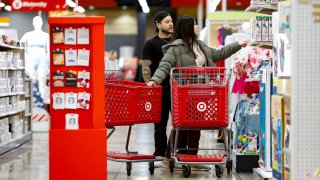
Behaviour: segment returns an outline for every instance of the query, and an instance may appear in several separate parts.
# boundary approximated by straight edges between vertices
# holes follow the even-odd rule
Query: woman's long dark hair
[[[182,39],[187,45],[193,53],[193,45],[198,43],[196,39],[197,38],[194,32],[195,19],[193,17],[189,16],[183,16],[179,17],[176,23],[173,36],[173,41],[177,39]]]

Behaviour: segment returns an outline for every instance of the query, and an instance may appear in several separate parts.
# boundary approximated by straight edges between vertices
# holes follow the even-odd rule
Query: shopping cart
[[[115,126],[129,126],[127,137],[126,145],[125,147],[126,153],[114,152],[108,152],[107,155],[108,159],[117,162],[126,162],[127,175],[130,176],[132,168],[132,163],[143,162],[148,162],[150,174],[154,174],[154,161],[163,161],[163,158],[157,158],[156,156],[150,155],[138,154],[138,152],[131,152],[128,148],[132,126],[135,124],[156,123],[160,121],[161,112],[162,88],[159,86],[149,87],[144,83],[140,83],[121,80],[122,76],[120,71],[105,71],[105,84],[106,92],[105,90],[106,120],[106,126],[108,130],[112,130],[107,134],[107,139],[115,132]]]
[[[176,132],[174,136],[175,139],[174,144],[170,144],[171,148],[172,159],[169,162],[170,171],[172,174],[175,164],[182,165],[182,172],[184,177],[189,177],[191,173],[191,169],[190,165],[196,164],[207,165],[215,165],[216,176],[220,178],[223,174],[223,165],[226,165],[229,174],[231,170],[231,163],[228,145],[230,143],[230,139],[226,129],[228,125],[228,77],[224,68],[173,68],[171,71],[171,88],[172,102],[172,118],[173,130]],[[225,137],[225,142],[224,149],[197,149],[198,150],[224,150],[225,153],[209,155],[199,155],[177,154],[177,150],[186,150],[186,149],[177,149],[177,143],[180,130],[223,130]],[[195,149],[189,148],[187,150],[195,150]]]

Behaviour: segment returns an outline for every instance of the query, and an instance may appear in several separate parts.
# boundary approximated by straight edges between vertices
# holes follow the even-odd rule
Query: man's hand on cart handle
[[[239,43],[241,47],[245,47],[249,45],[251,42],[250,40],[246,40],[242,41],[239,41]]]
[[[153,86],[157,85],[156,82],[152,81],[149,81],[147,84],[147,86]]]

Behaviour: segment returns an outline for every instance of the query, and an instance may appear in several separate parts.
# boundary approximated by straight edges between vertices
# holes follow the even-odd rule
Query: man
[[[155,14],[154,18],[154,22],[156,30],[157,35],[147,41],[144,45],[142,54],[143,66],[142,68],[143,78],[147,84],[154,73],[163,57],[162,47],[170,42],[171,36],[173,32],[173,22],[171,17],[169,13],[165,11],[160,11]],[[166,132],[167,124],[169,116],[169,112],[171,107],[170,90],[169,77],[163,81],[162,86],[162,110],[161,119],[159,123],[155,123],[154,127],[154,131],[155,149],[154,155],[157,156],[165,157],[165,153],[167,148],[167,137]]]

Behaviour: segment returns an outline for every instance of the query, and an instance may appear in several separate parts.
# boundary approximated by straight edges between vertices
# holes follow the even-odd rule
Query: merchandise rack
[[[50,80],[53,76],[53,72],[59,71],[66,72],[70,70],[77,71],[85,70],[90,73],[90,88],[67,87],[53,87],[53,81],[50,81],[50,97],[52,101],[52,94],[58,92],[72,92],[76,93],[81,92],[86,92],[91,94],[90,100],[89,109],[53,109],[53,104],[50,105],[51,117],[49,135],[49,177],[51,180],[56,179],[106,179],[107,154],[106,145],[105,110],[105,98],[100,98],[105,95],[104,82],[104,31],[105,17],[94,16],[88,17],[77,17],[69,17],[49,18],[50,44],[50,53],[58,48],[63,50],[74,49],[85,49],[90,50],[89,66],[58,66],[53,64],[53,58],[51,54],[51,58],[50,67]],[[84,27],[89,29],[89,44],[83,45],[77,44],[73,45],[63,44],[54,44],[52,41],[53,38],[52,29],[57,27],[64,28],[80,28]],[[65,130],[66,120],[65,115],[68,113],[75,113],[79,115],[79,129],[75,130]]]
[[[13,138],[8,141],[1,143],[0,144],[0,155],[19,147],[25,143],[31,140],[31,129],[28,127],[31,127],[31,122],[26,120],[26,115],[23,108],[21,109],[0,114],[0,121],[4,118],[9,117],[13,115],[18,115],[19,119],[19,122],[22,118],[22,135]],[[0,44],[0,51],[3,52],[10,52],[19,53],[20,57],[20,60],[23,60],[23,66],[25,65],[24,52],[24,48],[19,47],[5,44]],[[10,93],[6,93],[0,94],[0,98],[9,97],[9,98],[14,97],[18,97],[16,98],[20,101],[25,99],[25,92],[14,92]],[[12,72],[21,71],[22,73],[23,84],[24,84],[26,80],[25,75],[25,71],[24,67],[15,68],[11,67],[9,68],[1,68],[0,71],[7,71]],[[12,133],[12,128],[8,130]]]
[[[253,4],[248,7],[245,11],[248,12],[255,12],[265,14],[271,15],[272,13],[273,12],[278,10],[278,4],[276,3],[272,4]]]

